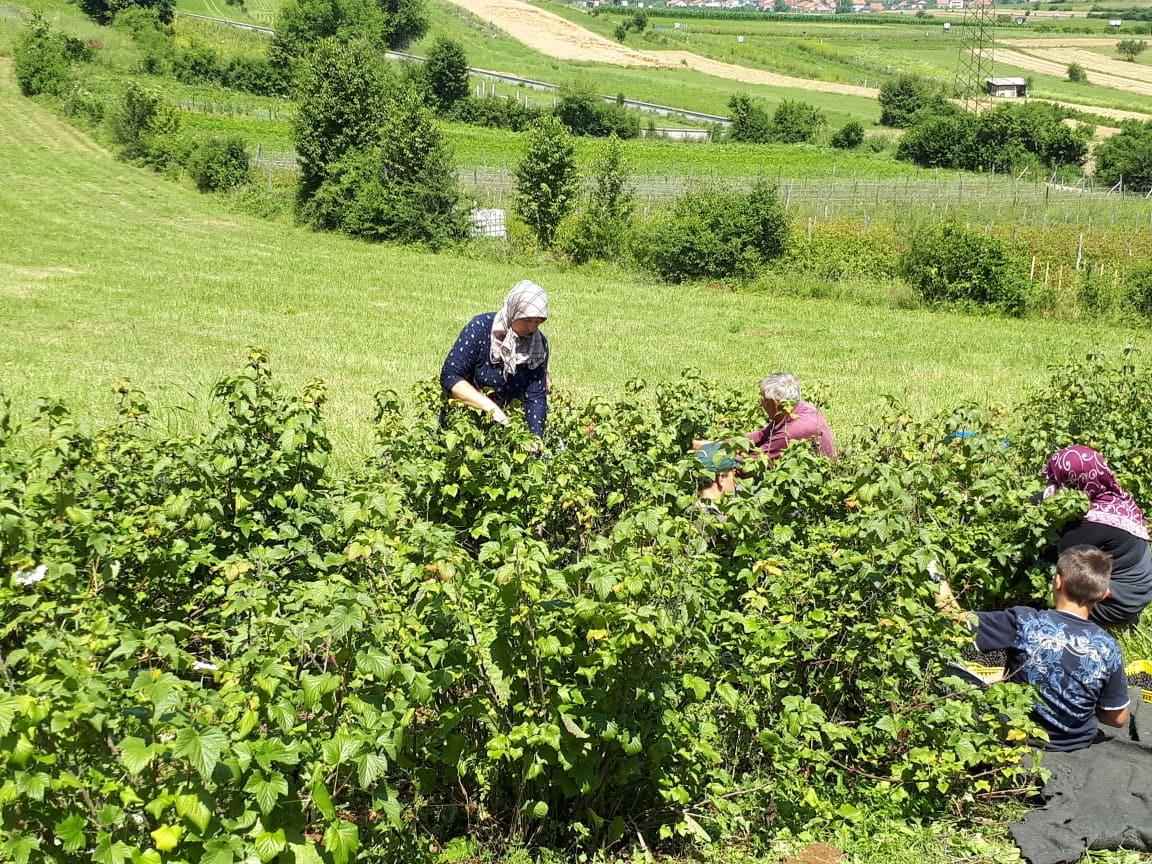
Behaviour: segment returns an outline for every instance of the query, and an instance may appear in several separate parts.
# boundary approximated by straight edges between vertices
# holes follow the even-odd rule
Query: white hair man
[[[793,441],[812,440],[822,455],[835,459],[837,451],[832,433],[822,413],[815,406],[800,400],[801,392],[799,382],[790,373],[776,372],[764,378],[759,386],[762,407],[768,419],[766,426],[746,434],[747,439],[769,459],[777,459]],[[735,490],[735,469],[739,464],[739,458],[725,453],[722,444],[699,440],[692,443],[701,462],[715,472],[715,480],[702,485],[700,495],[706,499],[717,499]]]
[[[811,439],[815,441],[820,453],[832,459],[836,458],[837,452],[833,435],[822,413],[814,406],[801,400],[800,384],[792,374],[777,372],[766,377],[760,382],[761,406],[769,421],[765,426],[747,435],[748,440],[770,458],[776,459],[793,441]]]

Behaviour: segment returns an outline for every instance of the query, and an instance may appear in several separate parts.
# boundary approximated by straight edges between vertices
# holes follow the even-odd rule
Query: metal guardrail
[[[728,117],[626,98],[621,101],[618,96],[600,95],[605,102],[621,104],[631,109],[667,117],[677,117],[691,121],[728,127],[731,122]],[[560,85],[501,72],[469,67],[469,73],[476,77],[543,91],[557,91]],[[271,35],[276,31],[272,27],[176,10],[177,15],[211,22],[243,30]],[[409,62],[426,62],[425,57],[407,52],[389,50],[385,52],[386,58]]]

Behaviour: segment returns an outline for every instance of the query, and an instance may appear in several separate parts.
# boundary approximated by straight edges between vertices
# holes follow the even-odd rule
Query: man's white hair
[[[759,385],[762,398],[766,400],[783,403],[794,403],[800,401],[801,391],[800,384],[794,376],[788,373],[776,372],[762,379]]]

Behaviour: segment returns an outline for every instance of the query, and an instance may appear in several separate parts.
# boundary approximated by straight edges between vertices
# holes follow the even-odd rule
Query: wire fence
[[[1087,228],[1120,226],[1152,231],[1152,200],[1147,191],[1126,191],[1094,185],[1087,178],[1075,185],[990,174],[971,175],[934,171],[892,179],[838,175],[816,178],[793,178],[780,173],[726,177],[713,172],[641,173],[631,179],[640,212],[646,214],[673,197],[719,185],[731,188],[749,188],[758,178],[774,182],[791,215],[821,220],[853,218],[867,220],[896,216],[940,220],[955,218],[996,223],[1073,225]],[[516,193],[513,166],[505,159],[492,164],[471,166],[458,170],[462,191],[479,206],[510,207]],[[256,166],[271,172],[296,171],[295,153],[271,153],[260,150],[255,159]]]

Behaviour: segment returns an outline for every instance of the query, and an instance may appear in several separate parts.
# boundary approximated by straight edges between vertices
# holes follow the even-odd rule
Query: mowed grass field
[[[331,382],[331,418],[340,448],[356,448],[370,437],[371,393],[432,378],[458,330],[472,314],[493,308],[516,279],[531,277],[551,291],[554,315],[549,324],[557,385],[579,395],[616,394],[630,377],[670,381],[689,366],[752,393],[756,379],[774,369],[791,369],[825,393],[830,420],[847,441],[853,427],[873,419],[891,393],[912,412],[925,413],[967,401],[1011,403],[1052,364],[1084,353],[1149,342],[1142,332],[1038,321],[1023,322],[920,311],[897,312],[828,301],[805,301],[698,286],[663,286],[616,271],[576,271],[557,264],[530,264],[374,246],[231,214],[215,201],[121,162],[35,104],[18,96],[6,65],[0,81],[0,238],[0,383],[26,409],[41,395],[65,400],[93,417],[111,413],[113,382],[127,376],[157,396],[158,404],[196,409],[213,379],[241,362],[248,344],[269,348],[278,372],[295,384],[317,376]]]

